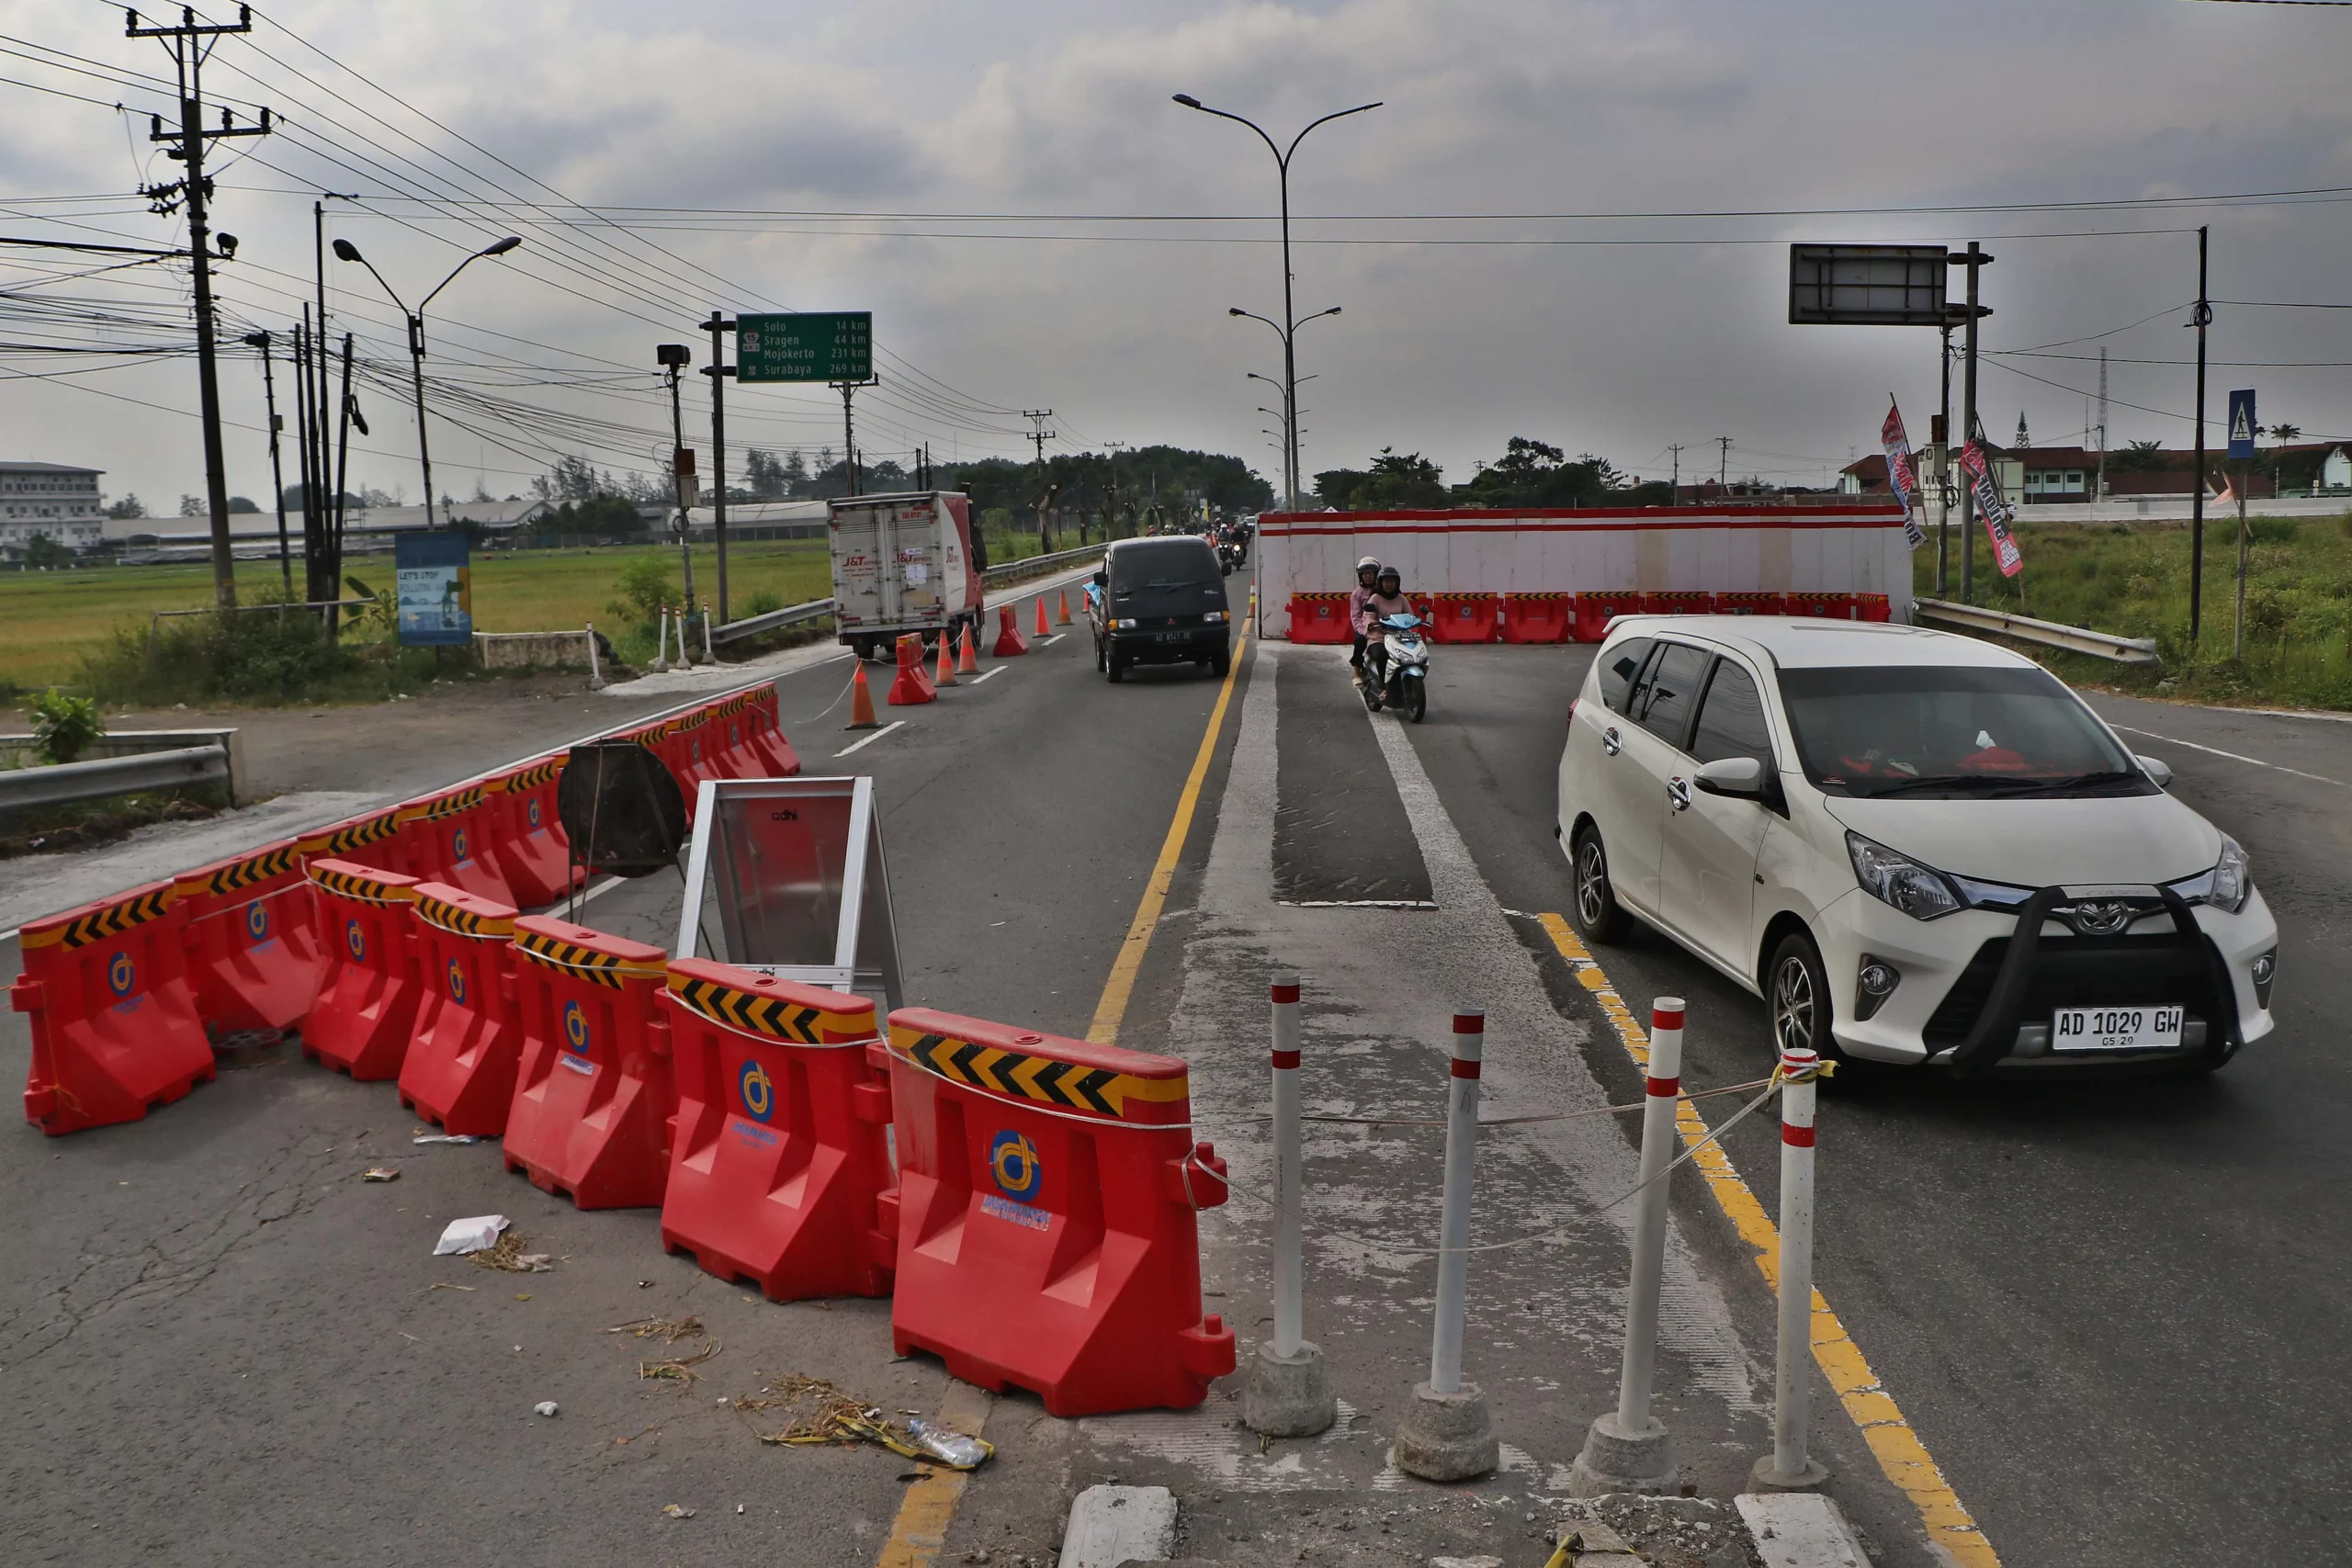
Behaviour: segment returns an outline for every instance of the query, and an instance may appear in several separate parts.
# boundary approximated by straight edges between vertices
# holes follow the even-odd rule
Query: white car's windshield
[[[1846,795],[1970,795],[2153,793],[2154,787],[2058,680],[2039,669],[1965,667],[1784,668],[1778,678],[1804,773],[1818,788]]]

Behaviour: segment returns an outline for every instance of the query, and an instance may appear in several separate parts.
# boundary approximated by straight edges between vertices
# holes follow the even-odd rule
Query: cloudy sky
[[[1227,308],[1280,312],[1272,158],[1250,131],[1171,104],[1180,90],[1288,134],[1317,115],[1376,99],[1383,107],[1317,130],[1297,152],[1293,187],[1298,310],[1344,310],[1299,332],[1306,472],[1419,449],[1461,480],[1516,434],[1600,454],[1645,477],[1713,468],[1724,435],[1732,471],[1815,483],[1871,444],[1890,391],[1922,438],[1938,390],[1933,332],[1787,325],[1790,240],[1987,241],[1987,350],[1981,402],[1985,425],[2005,440],[2023,411],[2038,441],[2081,439],[2101,346],[2110,353],[2111,439],[2188,441],[2197,224],[2211,224],[2212,291],[2217,306],[2211,387],[2258,386],[2264,418],[2352,435],[2352,312],[2276,306],[2352,303],[2352,8],[2150,0],[1342,0],[1329,5],[861,1],[857,4],[274,0],[207,68],[207,97],[282,116],[280,132],[220,152],[216,222],[243,242],[221,285],[231,333],[288,328],[311,286],[311,192],[339,191],[328,220],[410,298],[501,233],[526,243],[455,282],[432,308],[435,476],[446,491],[516,492],[559,452],[647,469],[668,434],[651,350],[718,309],[871,309],[884,378],[858,405],[866,454],[1025,455],[1023,409],[1053,409],[1057,450],[1162,441],[1240,453],[1269,474],[1275,334]],[[0,456],[89,464],[163,512],[202,483],[192,359],[28,353],[27,345],[172,349],[189,338],[186,273],[162,266],[71,277],[109,259],[0,248]],[[171,107],[167,56],[97,0],[0,0],[0,234],[169,246],[186,233],[130,193],[176,172],[147,141],[147,115]],[[371,435],[356,446],[354,480],[418,495],[399,319],[361,268],[330,262],[330,310],[357,335]],[[839,446],[839,400],[820,389],[744,389],[729,408],[729,446]],[[243,351],[223,363],[232,489],[267,494],[259,367]],[[696,377],[686,396],[691,441],[707,408]]]

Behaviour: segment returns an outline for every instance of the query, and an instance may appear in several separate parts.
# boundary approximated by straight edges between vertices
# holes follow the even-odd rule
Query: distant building
[[[131,564],[208,558],[209,551],[209,521],[206,517],[114,519],[105,522],[106,537],[128,547],[125,560]],[[390,548],[390,536],[427,527],[423,505],[382,507],[347,506],[344,521],[346,554],[379,553]],[[435,519],[446,526],[451,521],[470,524],[493,538],[508,535],[552,509],[547,502],[535,499],[484,502],[455,502],[436,511]],[[277,549],[277,518],[274,510],[229,514],[232,555],[242,559],[276,556]],[[292,508],[286,520],[290,553],[303,553],[302,525],[299,508]]]
[[[94,548],[101,542],[105,520],[98,481],[104,471],[42,462],[0,462],[0,556],[19,559],[36,534],[43,535],[77,553]]]

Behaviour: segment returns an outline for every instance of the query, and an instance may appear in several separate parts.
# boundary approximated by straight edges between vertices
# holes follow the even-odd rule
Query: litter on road
[[[535,1415],[544,1417],[554,1417],[559,1415],[560,1407],[555,1401],[543,1401],[534,1406]]]
[[[416,1145],[472,1145],[483,1141],[479,1135],[467,1134],[427,1134],[415,1135],[412,1143]]]
[[[511,1223],[503,1214],[465,1218],[452,1221],[445,1229],[435,1249],[435,1256],[470,1254],[494,1246]]]
[[[653,1318],[636,1320],[604,1329],[608,1334],[628,1333],[639,1338],[658,1337],[673,1344],[683,1338],[701,1337],[705,1333],[705,1327],[697,1316],[689,1315],[679,1319]]]
[[[380,1166],[368,1168],[362,1173],[362,1181],[368,1183],[385,1183],[398,1179],[401,1173],[397,1167]]]
[[[513,1272],[551,1272],[554,1259],[551,1255],[544,1253],[526,1253],[521,1249],[528,1245],[527,1238],[519,1233],[509,1230],[496,1240],[494,1245],[474,1251],[471,1261],[478,1267]]]
[[[778,1432],[759,1435],[760,1442],[780,1446],[873,1443],[905,1458],[936,1462],[962,1472],[976,1469],[994,1453],[993,1446],[979,1438],[968,1437],[917,1417],[904,1428],[884,1416],[881,1407],[866,1405],[827,1380],[792,1374],[772,1381],[763,1394],[735,1400],[735,1408],[743,1412],[784,1408],[793,1418]]]

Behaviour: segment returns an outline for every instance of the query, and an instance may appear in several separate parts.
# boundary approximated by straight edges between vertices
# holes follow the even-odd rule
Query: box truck
[[[976,638],[982,628],[983,592],[980,563],[974,547],[975,523],[967,497],[958,492],[929,491],[837,498],[830,502],[831,558],[837,639],[866,660],[889,655],[899,635],[919,633],[933,649],[943,633],[966,625]]]

